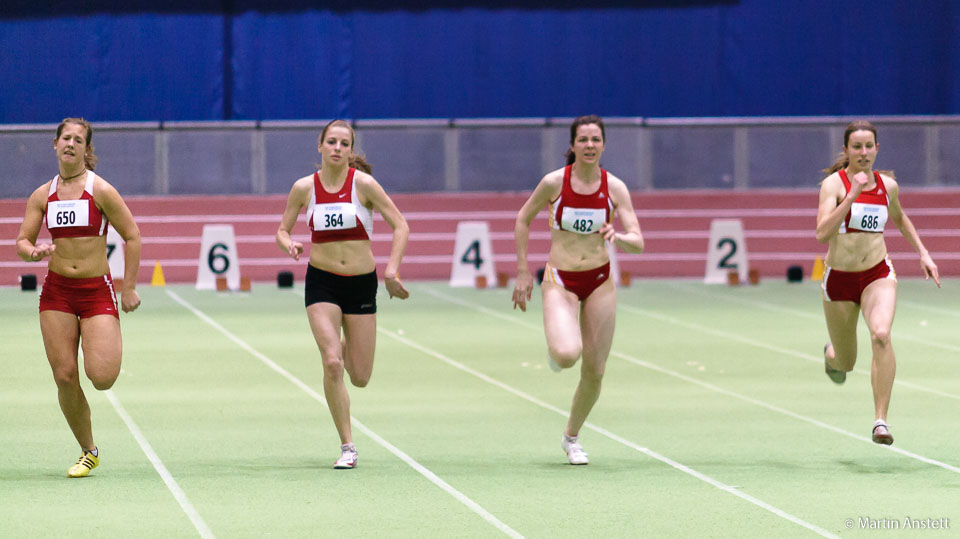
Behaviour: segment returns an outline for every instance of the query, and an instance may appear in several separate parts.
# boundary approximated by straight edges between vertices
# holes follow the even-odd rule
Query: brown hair
[[[94,147],[92,143],[92,138],[93,132],[91,124],[83,118],[64,118],[58,126],[55,139],[55,143],[59,139],[66,124],[70,123],[82,126],[86,129],[84,161],[86,168],[92,171],[95,170],[98,160],[97,156],[94,153]]]
[[[845,129],[843,146],[846,150],[849,140],[852,133],[862,130],[871,132],[874,136],[874,142],[877,143],[877,129],[870,121],[859,120],[850,123]],[[834,163],[829,167],[821,170],[828,175],[833,174],[841,169],[846,168],[849,164],[849,159],[844,151],[840,153]],[[892,170],[879,170],[877,172],[894,178],[894,174]]]
[[[605,141],[605,127],[602,119],[595,115],[587,115],[576,118],[571,125],[570,130],[570,145],[573,146],[577,133],[578,128],[583,125],[595,124],[599,126],[603,140]],[[565,154],[566,161],[566,165],[572,165],[575,160],[575,155],[571,149],[568,149]]]
[[[347,122],[343,120],[333,120],[326,125],[322,131],[318,140],[322,142],[329,128],[334,127],[345,127],[350,131],[351,137],[351,145],[352,155],[348,162],[349,166],[357,169],[368,174],[372,173],[372,167],[365,159],[364,155],[356,153],[354,149],[355,141],[355,133],[351,125]]]

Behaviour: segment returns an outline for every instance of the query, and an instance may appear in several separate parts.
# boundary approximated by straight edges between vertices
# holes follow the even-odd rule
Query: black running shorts
[[[309,264],[305,280],[305,307],[320,302],[331,303],[339,306],[343,314],[373,314],[377,312],[376,297],[378,286],[378,279],[375,271],[365,274],[349,276],[336,274],[319,269]]]

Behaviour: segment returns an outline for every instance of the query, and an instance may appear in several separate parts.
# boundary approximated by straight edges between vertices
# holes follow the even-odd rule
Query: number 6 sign
[[[239,260],[236,247],[233,225],[204,225],[198,262],[198,270],[196,288],[202,290],[211,290],[216,289],[216,278],[226,278],[229,290],[238,290],[240,286]]]

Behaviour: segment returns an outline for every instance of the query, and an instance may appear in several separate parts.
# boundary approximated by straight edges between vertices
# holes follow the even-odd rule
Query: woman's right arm
[[[517,275],[513,296],[514,310],[519,306],[524,313],[526,309],[526,303],[532,296],[533,281],[528,262],[528,249],[530,224],[539,212],[553,200],[560,191],[562,179],[558,182],[554,174],[548,174],[539,183],[533,193],[520,210],[515,223],[515,245],[517,260]]]
[[[37,245],[35,243],[42,225],[47,191],[49,187],[45,184],[34,191],[28,200],[24,219],[19,230],[16,244],[18,256],[24,261],[33,262],[39,261],[53,253],[56,245],[44,243]]]
[[[299,180],[294,184],[289,194],[285,210],[282,216],[280,225],[276,235],[276,241],[279,247],[295,260],[299,260],[299,256],[303,253],[303,247],[302,243],[292,240],[291,233],[302,207],[306,205],[310,187],[312,186],[312,177],[307,177]]]
[[[840,224],[850,210],[853,203],[859,195],[869,180],[865,173],[859,171],[851,180],[851,190],[844,195],[844,187],[838,176],[830,176],[822,182],[820,190],[816,232],[817,241],[822,244],[826,243],[838,233]],[[840,203],[836,203],[838,199],[842,199]]]

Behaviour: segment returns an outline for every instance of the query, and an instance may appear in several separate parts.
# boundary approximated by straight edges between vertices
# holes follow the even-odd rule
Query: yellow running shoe
[[[78,460],[76,464],[71,467],[68,471],[68,476],[72,478],[86,477],[95,468],[99,465],[99,458],[88,451],[84,450],[81,456]]]

